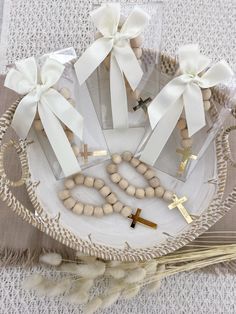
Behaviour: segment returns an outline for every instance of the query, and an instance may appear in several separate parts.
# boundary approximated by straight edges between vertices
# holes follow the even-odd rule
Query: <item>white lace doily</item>
[[[87,16],[93,0],[5,0],[4,20],[2,32],[0,62],[2,72],[5,65],[21,58],[54,50],[62,47],[73,46],[79,51],[84,50],[88,43],[91,35],[88,31]],[[174,54],[178,46],[185,43],[198,42],[205,53],[211,55],[213,59],[225,58],[236,71],[236,0],[166,0],[164,4],[163,31],[162,47],[164,51]],[[111,308],[102,313],[130,313],[143,314],[147,313],[170,314],[193,314],[197,313],[218,314],[224,313],[231,314],[236,313],[235,295],[236,287],[235,276],[230,274],[216,276],[199,272],[188,274],[180,274],[167,279],[158,293],[154,295],[147,295],[144,291],[135,299],[131,301],[119,301]],[[30,272],[20,268],[1,269],[0,290],[0,314],[16,314],[20,313],[33,314],[81,313],[79,306],[71,306],[58,299],[39,298],[32,294],[20,290],[20,284],[25,276]],[[56,276],[55,272],[44,270],[44,274]],[[33,272],[41,270],[34,267]]]

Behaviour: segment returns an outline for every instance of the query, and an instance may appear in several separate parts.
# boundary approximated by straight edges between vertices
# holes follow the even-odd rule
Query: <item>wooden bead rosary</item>
[[[111,214],[114,212],[120,214],[126,218],[132,219],[131,227],[134,228],[137,223],[143,224],[151,228],[157,229],[157,224],[141,217],[140,218],[141,209],[138,208],[134,215],[130,206],[125,205],[119,201],[117,197],[105,183],[102,179],[96,178],[89,176],[85,176],[82,174],[78,174],[73,178],[65,180],[64,187],[65,185],[65,190],[59,191],[58,195],[59,199],[63,201],[65,208],[72,210],[75,214],[80,215],[100,217]],[[89,204],[85,204],[75,199],[71,194],[71,191],[74,187],[83,185],[89,188],[95,188],[107,202],[101,206],[96,206]]]
[[[177,153],[182,155],[182,159],[179,166],[177,174],[179,175],[183,175],[187,167],[190,160],[196,160],[197,156],[192,154],[193,138],[189,137],[186,119],[182,117],[178,120],[177,126],[180,131],[181,140],[181,144],[182,148],[180,150],[179,147],[176,151]],[[206,88],[208,89],[202,89],[202,94],[204,106],[205,111],[209,111],[211,107],[210,99],[212,94],[210,88]]]
[[[146,114],[147,110],[147,103],[151,102],[151,98],[148,98],[144,100],[140,97],[140,92],[138,89],[134,90],[131,88],[127,80],[128,79],[125,79],[125,83],[128,101],[129,106],[130,105],[129,109],[131,109],[131,111],[136,111],[141,108]],[[140,64],[141,64],[142,51],[142,46],[144,39],[145,38],[141,35],[138,36],[130,40],[130,46],[132,49],[136,57]],[[111,70],[110,69],[110,54],[108,54],[108,56],[104,59],[103,63],[107,71]],[[121,15],[118,27],[119,31],[125,21],[125,17]],[[98,31],[95,35],[96,40],[102,36]]]
[[[140,217],[141,209],[137,209],[136,213],[132,215],[132,208],[124,204],[118,200],[117,196],[105,183],[102,179],[96,178],[89,176],[85,176],[82,174],[78,174],[73,178],[65,180],[64,185],[65,189],[59,192],[58,195],[60,199],[64,204],[66,208],[71,210],[76,214],[81,215],[101,217],[113,213],[113,212],[118,213],[133,220],[131,226],[134,227],[137,222],[144,224],[152,228],[157,228],[156,224]],[[145,197],[149,198],[154,197],[162,198],[164,201],[169,202],[168,208],[171,209],[177,208],[183,216],[187,223],[191,223],[193,221],[191,216],[182,204],[187,201],[187,197],[178,198],[175,193],[167,190],[160,184],[160,180],[155,174],[153,170],[133,156],[133,154],[129,152],[125,152],[120,155],[118,154],[112,154],[112,163],[108,164],[106,168],[112,182],[116,184],[130,196],[132,196],[141,199]],[[75,187],[80,185],[83,185],[89,188],[95,188],[107,202],[102,206],[96,206],[89,204],[84,204],[78,200],[75,200],[70,191]],[[127,162],[148,181],[149,186],[145,188],[136,187],[132,185],[118,173],[118,165],[122,162]]]
[[[90,156],[97,157],[107,156],[108,154],[107,150],[101,150],[89,151],[88,149],[88,145],[86,144],[82,144],[82,148],[79,148],[78,145],[77,145],[73,143],[74,139],[74,135],[72,131],[68,129],[64,124],[63,126],[64,130],[67,137],[70,143],[74,153],[77,158],[79,157],[83,157],[85,165],[88,161],[88,157]],[[63,96],[74,108],[76,104],[75,102],[71,97],[71,93],[69,89],[66,87],[62,87],[59,91],[62,96]],[[38,114],[37,112],[36,118],[34,122],[34,127],[36,131],[41,132],[46,136],[42,123]]]

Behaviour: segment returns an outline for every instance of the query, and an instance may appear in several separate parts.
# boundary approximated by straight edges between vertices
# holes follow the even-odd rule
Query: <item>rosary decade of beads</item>
[[[171,203],[167,206],[171,210],[177,208],[184,218],[189,225],[193,220],[191,216],[183,205],[183,203],[187,201],[187,197],[178,198],[174,192],[167,190],[161,185],[160,179],[156,176],[154,171],[145,164],[138,159],[134,157],[132,153],[127,151],[120,154],[112,154],[112,163],[108,164],[106,168],[112,182],[116,184],[129,195],[135,197],[139,199],[157,197],[162,199],[167,202]],[[128,162],[139,173],[149,182],[149,186],[144,188],[136,187],[132,185],[124,178],[121,175],[118,171],[118,166],[123,162]]]
[[[63,201],[66,208],[71,210],[75,213],[79,215],[83,214],[87,216],[91,216],[93,215],[97,217],[103,217],[101,216],[106,215],[116,212],[121,213],[124,217],[128,217],[131,214],[132,210],[131,208],[122,204],[118,199],[115,193],[112,192],[109,186],[105,185],[105,182],[101,179],[88,176],[84,176],[83,174],[78,174],[73,178],[65,180],[64,185],[65,189],[59,192],[58,197]],[[71,190],[76,186],[83,185],[89,188],[95,188],[107,202],[102,206],[96,206],[89,204],[85,204],[79,201],[76,201],[71,194]]]
[[[135,158],[131,152],[123,152],[121,155],[117,154],[112,154],[112,163],[107,165],[106,169],[110,176],[111,181],[116,184],[129,195],[137,198],[142,199],[146,197],[149,198],[155,197],[161,198],[166,201],[169,202],[173,200],[174,193],[165,189],[160,183],[160,179],[156,176],[154,171],[148,167],[145,163],[141,162],[139,159]],[[118,173],[118,165],[123,162],[127,162],[139,173],[149,182],[149,186],[144,188],[136,187],[130,183]]]
[[[181,144],[182,148],[176,150],[177,153],[182,155],[182,159],[179,166],[178,170],[178,174],[181,175],[183,174],[190,160],[196,160],[197,156],[192,154],[193,138],[189,137],[186,119],[181,117],[177,123],[177,127],[180,131],[181,140]],[[209,111],[211,107],[210,99],[212,94],[210,88],[206,88],[208,89],[202,89],[202,94],[204,106],[205,111]]]
[[[143,218],[140,216],[141,212],[140,208],[137,209],[136,213],[132,214],[132,209],[119,201],[115,193],[113,193],[109,187],[105,185],[105,183],[102,179],[96,178],[89,176],[85,176],[82,174],[78,174],[73,178],[65,180],[64,185],[65,189],[59,191],[58,196],[61,201],[63,201],[65,207],[70,210],[75,214],[80,215],[100,217],[114,213],[120,213],[124,217],[132,220],[130,227],[135,228],[136,224],[139,223],[149,227],[155,229],[157,228],[157,224],[153,222]],[[89,188],[94,188],[105,198],[106,202],[103,206],[95,206],[91,204],[85,204],[77,200],[75,200],[71,193],[72,189],[79,185],[83,185]]]

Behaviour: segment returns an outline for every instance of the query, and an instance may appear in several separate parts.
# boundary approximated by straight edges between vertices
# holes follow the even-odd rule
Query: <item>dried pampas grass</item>
[[[236,260],[236,244],[228,244],[230,245],[202,246],[200,245],[187,247],[173,253],[145,262],[125,263],[114,261],[107,262],[79,254],[76,261],[65,261],[59,254],[53,253],[48,253],[41,256],[40,261],[44,264],[54,266],[59,272],[63,274],[64,278],[59,281],[55,281],[43,277],[39,274],[34,274],[23,281],[23,289],[32,289],[41,295],[54,296],[63,295],[66,301],[75,304],[85,304],[85,313],[91,314],[100,308],[106,308],[112,305],[120,298],[130,299],[136,296],[144,285],[151,294],[160,288],[162,279],[180,272],[195,270],[211,265],[223,262]],[[96,284],[105,279],[109,281],[107,287],[103,293],[99,295],[94,295]]]
[[[62,256],[60,254],[54,253],[45,253],[47,254],[40,255],[39,260],[40,263],[42,263],[53,266],[59,266],[62,262]]]
[[[85,307],[84,312],[86,314],[91,314],[95,312],[100,308],[102,304],[102,300],[98,297],[93,298]]]
[[[141,281],[145,278],[146,274],[147,273],[145,269],[140,267],[141,268],[138,268],[131,270],[126,274],[128,275],[124,278],[124,282],[130,284],[135,283]]]
[[[24,289],[28,290],[33,289],[39,285],[40,284],[41,284],[44,278],[39,274],[35,274],[33,275],[28,277],[23,281],[22,286]]]
[[[101,298],[102,302],[101,306],[102,308],[106,308],[109,307],[117,301],[120,296],[120,292],[114,292],[116,293],[112,293],[108,295],[106,295]]]

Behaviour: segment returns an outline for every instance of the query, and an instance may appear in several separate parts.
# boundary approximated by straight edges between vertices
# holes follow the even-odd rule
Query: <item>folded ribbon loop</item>
[[[81,139],[83,138],[83,118],[73,107],[53,86],[60,78],[64,70],[64,65],[51,58],[47,59],[41,68],[40,75],[38,75],[38,68],[35,58],[32,57],[15,63],[17,68],[11,68],[6,77],[4,85],[9,88],[24,96],[18,105],[13,118],[11,126],[21,138],[26,138],[34,120],[38,109],[40,118],[49,141],[60,164],[65,176],[71,175],[81,170],[70,144],[65,134],[62,126],[59,120],[63,122],[71,131]]]
[[[134,38],[140,35],[148,21],[149,17],[145,12],[138,8],[134,8],[119,31],[118,27],[120,19],[120,4],[116,3],[110,4],[103,4],[91,13],[91,17],[94,24],[103,37],[97,39],[82,55],[75,64],[75,68],[79,83],[83,84],[92,73],[103,61],[109,53],[111,53],[110,70],[110,79],[111,101],[113,125],[114,128],[128,128],[128,117],[127,98],[124,77],[125,76],[130,85],[133,90],[136,89],[142,78],[143,72],[135,55],[130,46],[130,39]]]
[[[154,99],[148,108],[148,113],[151,127],[154,131],[148,140],[142,153],[140,159],[150,165],[154,165],[161,152],[172,132],[184,109],[187,123],[189,136],[193,135],[206,125],[205,116],[204,105],[202,97],[201,88],[210,88],[230,78],[233,74],[233,72],[227,63],[223,60],[214,65],[208,69],[210,63],[210,59],[200,53],[198,45],[187,45],[179,48],[179,69],[180,75],[171,80],[160,92]]]

